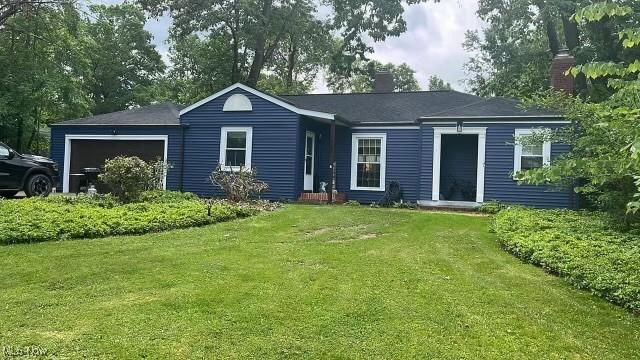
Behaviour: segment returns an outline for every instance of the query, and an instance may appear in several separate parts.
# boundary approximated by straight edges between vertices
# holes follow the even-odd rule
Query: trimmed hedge
[[[94,198],[83,196],[74,197],[58,196],[0,201],[0,244],[26,243],[77,238],[93,238],[114,235],[143,234],[151,232],[205,225],[253,215],[260,210],[250,206],[232,204],[222,201],[216,201],[212,206],[211,216],[208,216],[207,206],[194,195],[175,192],[154,191],[145,193],[141,197],[145,202],[120,205],[113,197],[107,195]]]
[[[523,260],[541,267],[564,278],[576,287],[587,290],[612,302],[620,305],[636,313],[640,313],[640,237],[636,231],[624,232],[616,230],[613,222],[606,214],[589,212],[580,212],[565,210],[539,210],[515,208],[501,211],[495,216],[494,229],[503,248]]]

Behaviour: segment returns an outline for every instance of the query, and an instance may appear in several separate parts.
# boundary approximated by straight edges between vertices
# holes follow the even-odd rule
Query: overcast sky
[[[479,29],[482,23],[475,14],[478,0],[444,0],[438,3],[431,2],[407,7],[405,15],[408,27],[408,31],[399,37],[387,39],[385,42],[373,44],[375,52],[371,57],[382,62],[391,62],[397,64],[405,62],[416,70],[418,79],[423,89],[427,89],[427,82],[429,77],[434,74],[451,83],[454,88],[464,90],[464,86],[460,82],[464,77],[463,65],[468,58],[462,47],[465,31]],[[167,17],[156,20],[149,20],[146,27],[154,36],[154,41],[158,49],[165,58],[168,50],[166,41],[171,20]],[[316,92],[328,92],[323,82],[318,80]],[[109,3],[123,2],[119,0],[99,0],[96,2]]]

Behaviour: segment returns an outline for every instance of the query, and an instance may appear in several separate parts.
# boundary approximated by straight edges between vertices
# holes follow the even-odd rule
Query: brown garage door
[[[163,140],[100,140],[96,139],[86,140],[77,139],[71,141],[71,151],[70,155],[69,174],[81,173],[84,168],[98,168],[102,169],[106,160],[119,156],[136,156],[146,161],[154,161],[160,159],[164,159],[164,151],[165,145]],[[99,189],[104,186],[99,186]]]
[[[160,159],[164,159],[164,140],[71,140],[71,148],[70,173],[80,173],[82,169],[91,167],[102,168],[106,160],[119,156],[136,156],[146,161],[152,161]]]

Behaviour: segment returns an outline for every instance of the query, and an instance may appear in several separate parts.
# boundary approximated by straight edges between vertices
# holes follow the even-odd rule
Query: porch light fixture
[[[457,133],[462,133],[463,131],[463,121],[457,121],[457,125],[456,129]]]

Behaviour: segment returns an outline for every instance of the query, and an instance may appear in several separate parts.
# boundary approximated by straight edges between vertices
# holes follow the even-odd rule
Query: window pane
[[[540,168],[543,166],[543,157],[541,156],[522,156],[521,159],[521,170],[527,170],[531,169]]]
[[[369,187],[376,188],[380,186],[380,164],[357,164],[357,187]]]
[[[246,165],[245,160],[246,151],[244,150],[226,150],[226,166],[244,166]]]
[[[0,157],[8,157],[10,154],[9,150],[7,148],[0,146]]]
[[[308,175],[312,175],[312,159],[314,159],[310,156],[306,156],[305,159],[305,174]]]
[[[228,132],[227,135],[227,148],[237,148],[244,149],[246,146],[246,132],[240,131],[238,132]]]
[[[307,137],[306,140],[306,155],[312,155],[313,151],[313,138],[311,137]]]
[[[527,155],[542,156],[543,154],[543,148],[542,144],[533,144],[531,145],[523,145],[522,150],[522,155]]]

